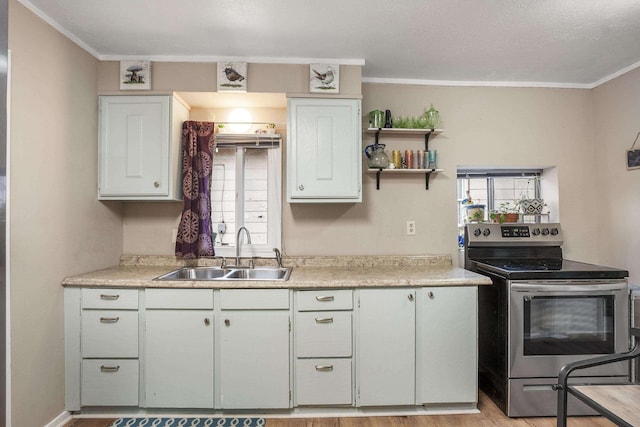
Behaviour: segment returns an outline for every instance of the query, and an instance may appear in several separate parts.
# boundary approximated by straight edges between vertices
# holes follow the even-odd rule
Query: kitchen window
[[[458,169],[457,178],[458,223],[461,227],[467,220],[465,211],[463,207],[470,199],[474,205],[485,205],[485,216],[482,220],[489,221],[489,215],[491,211],[499,208],[501,204],[508,203],[512,205],[524,196],[528,198],[542,198],[539,182],[543,171],[539,169],[511,169],[507,170],[471,169]],[[540,222],[540,216],[524,216],[524,222]]]
[[[213,230],[215,234],[214,244],[216,256],[235,257],[236,232],[242,225],[249,230],[252,244],[248,244],[245,234],[241,234],[241,257],[274,257],[273,248],[280,248],[281,242],[281,150],[277,142],[275,145],[259,146],[244,144],[217,145],[214,153],[211,195],[211,214]]]

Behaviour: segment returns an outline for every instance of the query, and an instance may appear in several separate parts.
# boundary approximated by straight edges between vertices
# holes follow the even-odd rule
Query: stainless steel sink
[[[236,269],[232,271],[224,277],[225,279],[236,280],[288,280],[291,270],[290,268],[260,268]]]
[[[249,280],[265,280],[284,281],[288,280],[291,272],[291,267],[264,267],[248,268],[240,267],[236,268],[204,267],[185,267],[170,272],[155,278],[154,280],[169,281],[192,280],[210,281],[213,280],[219,281],[224,280],[236,281]]]

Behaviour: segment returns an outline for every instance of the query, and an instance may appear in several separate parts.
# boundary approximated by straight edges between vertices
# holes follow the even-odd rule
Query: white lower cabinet
[[[352,362],[351,358],[323,358],[321,359],[297,359],[296,364],[296,401],[298,405],[352,405]]]
[[[83,406],[136,406],[152,408],[196,408],[222,410],[288,409],[299,406],[391,406],[418,405],[469,409],[477,404],[477,286],[446,286],[425,288],[371,288],[324,290],[254,289],[140,289],[65,288],[66,404],[68,410],[80,411]]]
[[[213,290],[177,290],[151,289],[146,292],[145,329],[144,333],[145,363],[144,378],[146,407],[201,408],[214,408],[214,333]]]
[[[417,404],[465,403],[477,403],[477,286],[445,287],[422,288],[419,292],[419,305],[418,368],[420,386],[417,391]]]
[[[220,406],[224,409],[265,409],[290,407],[290,312],[289,291],[285,289],[253,290],[228,290],[222,289],[220,293],[221,306],[219,335]]]
[[[79,378],[79,405],[84,406],[137,406],[139,402],[138,386],[139,378],[138,290],[110,289],[83,289],[79,294],[80,321],[79,330],[80,354],[75,354],[81,364]],[[72,401],[78,402],[77,393]]]
[[[353,373],[352,366],[353,344],[353,290],[342,290],[312,290],[296,292],[295,336],[296,342],[295,389],[296,405],[353,405]]]
[[[138,359],[84,359],[82,363],[81,378],[81,398],[82,406],[133,406],[138,405],[138,390],[139,368]]]
[[[415,288],[398,288],[396,289],[359,289],[357,298],[359,302],[356,352],[357,352],[356,370],[357,384],[357,406],[415,405],[415,325]]]

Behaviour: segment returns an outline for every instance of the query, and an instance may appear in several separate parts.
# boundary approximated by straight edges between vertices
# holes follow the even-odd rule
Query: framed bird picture
[[[224,91],[247,92],[247,62],[217,62],[217,91],[221,92]]]
[[[339,64],[310,64],[310,93],[331,93],[335,94],[339,93]]]

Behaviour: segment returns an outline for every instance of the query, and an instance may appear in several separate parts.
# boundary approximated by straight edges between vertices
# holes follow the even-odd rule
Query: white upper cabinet
[[[362,201],[361,188],[362,175],[361,170],[361,101],[354,99],[337,99],[297,98],[288,100],[287,181],[287,201],[291,203],[299,202],[314,203],[350,203]]]
[[[99,96],[99,200],[181,200],[181,143],[182,123],[190,118],[188,108],[175,97],[168,95],[150,95],[146,96]]]

